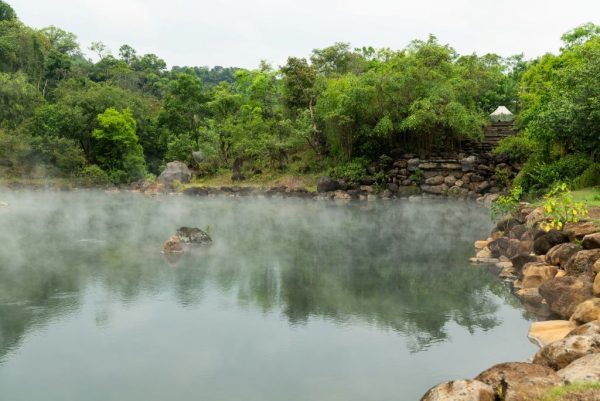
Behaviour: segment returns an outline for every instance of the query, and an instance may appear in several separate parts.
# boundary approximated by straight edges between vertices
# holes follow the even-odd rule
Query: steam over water
[[[529,323],[522,309],[501,282],[483,268],[468,265],[474,239],[485,237],[490,227],[488,212],[474,204],[445,202],[386,202],[343,205],[327,202],[295,200],[161,197],[150,199],[134,194],[0,192],[0,199],[11,205],[0,209],[0,399],[6,401],[151,401],[155,400],[260,401],[368,401],[417,400],[432,385],[449,379],[470,378],[496,362],[526,359],[534,350],[524,337]],[[214,245],[176,260],[168,260],[159,252],[165,240],[181,225],[209,228]]]

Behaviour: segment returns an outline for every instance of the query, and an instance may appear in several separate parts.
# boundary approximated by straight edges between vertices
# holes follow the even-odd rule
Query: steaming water
[[[167,197],[152,199],[130,194],[78,193],[0,193],[0,199],[11,204],[0,211],[0,399],[7,401],[207,400],[212,401],[367,401],[416,400],[431,386],[446,379],[469,378],[496,362],[525,359],[534,353],[525,336],[528,324],[526,315],[499,280],[482,268],[468,265],[473,240],[485,236],[490,227],[486,210],[468,203],[397,202],[342,205],[319,201]],[[214,246],[176,260],[166,260],[160,251],[163,242],[181,225],[209,227]]]

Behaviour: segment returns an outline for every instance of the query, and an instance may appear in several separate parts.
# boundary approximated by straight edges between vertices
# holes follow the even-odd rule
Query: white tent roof
[[[501,116],[514,115],[504,106],[499,106],[494,112],[489,115],[493,116]]]

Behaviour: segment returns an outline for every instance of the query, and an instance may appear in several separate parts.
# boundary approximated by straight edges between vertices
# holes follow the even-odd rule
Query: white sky
[[[313,48],[326,47],[338,41],[349,42],[355,47],[365,46],[403,48],[413,38],[425,39],[432,32],[444,43],[448,43],[462,54],[476,52],[480,54],[492,52],[505,56],[522,53],[528,58],[559,50],[561,34],[585,22],[600,23],[600,0],[300,0],[6,0],[13,7],[23,22],[37,28],[54,25],[76,34],[85,52],[92,41],[102,41],[116,54],[121,44],[129,44],[140,53],[155,53],[170,65],[216,65],[255,68],[262,58],[277,66],[284,63],[288,56],[308,56]]]

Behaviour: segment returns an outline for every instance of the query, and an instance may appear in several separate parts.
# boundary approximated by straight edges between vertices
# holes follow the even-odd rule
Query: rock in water
[[[182,183],[186,183],[190,182],[191,177],[191,173],[186,164],[177,161],[167,163],[166,169],[162,172],[158,179],[160,182],[166,185],[170,185],[176,180]]]
[[[172,235],[164,244],[162,252],[165,254],[182,253],[183,253],[183,247],[181,239],[176,235]]]
[[[8,207],[9,206],[8,203],[0,201],[0,208]]]
[[[207,233],[202,230],[198,228],[180,227],[176,232],[175,236],[177,237],[185,244],[203,245],[212,243],[212,239]]]

